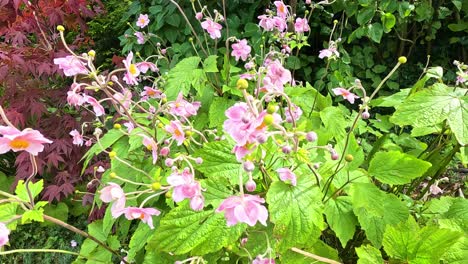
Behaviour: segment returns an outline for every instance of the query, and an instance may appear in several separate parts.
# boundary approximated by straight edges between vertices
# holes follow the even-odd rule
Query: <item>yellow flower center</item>
[[[182,135],[182,134],[177,128],[174,132],[174,134],[178,137]]]
[[[285,13],[285,6],[284,5],[280,5],[279,8],[279,12],[281,13]]]
[[[139,20],[140,24],[145,24],[146,20],[142,18],[142,19]]]
[[[18,149],[25,149],[31,144],[28,141],[20,138],[16,138],[18,139],[13,139],[9,144],[11,148]]]
[[[141,213],[139,218],[142,220],[144,219],[145,215],[142,213]]]
[[[133,75],[135,75],[137,73],[137,69],[135,64],[130,64],[129,68],[129,72]]]

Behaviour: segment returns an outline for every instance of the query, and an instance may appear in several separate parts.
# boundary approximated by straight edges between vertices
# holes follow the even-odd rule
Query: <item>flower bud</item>
[[[187,137],[191,137],[193,134],[194,133],[190,130],[186,130],[188,131],[185,131],[185,136]]]
[[[117,176],[115,172],[111,172],[109,175],[110,178],[116,178]]]
[[[169,158],[168,157],[165,161],[165,165],[168,167],[171,167],[174,163],[173,159]]]
[[[66,29],[61,25],[58,25],[57,28],[58,31],[62,32]]]
[[[108,153],[110,159],[112,159],[116,157],[117,155],[118,154],[114,151],[110,151],[109,154]]]
[[[200,157],[199,157],[195,159],[196,164],[202,164],[203,163],[203,159]]]
[[[265,143],[266,142],[268,138],[266,134],[262,133],[261,133],[257,135],[256,138],[257,142],[261,144]]]
[[[88,50],[88,55],[91,57],[95,57],[96,53],[94,50],[90,50],[89,52]]]
[[[160,151],[160,155],[163,156],[167,156],[170,152],[170,151],[169,147],[163,147]]]
[[[153,184],[152,182],[151,189],[154,191],[156,191],[161,189],[161,183],[159,182],[154,182]]]
[[[115,128],[113,129],[121,129],[121,125],[117,123],[116,124],[115,123],[113,127]]]
[[[236,84],[237,89],[242,90],[244,90],[248,88],[248,81],[244,79],[243,80],[242,78],[238,80]]]
[[[306,136],[306,140],[310,142],[312,142],[316,141],[318,137],[316,133],[312,131],[311,131],[307,133]]]
[[[195,15],[196,19],[200,21],[203,17],[203,14],[201,12],[197,12]]]
[[[367,111],[363,112],[361,115],[362,119],[369,119],[370,117],[370,113]]]
[[[247,172],[252,172],[254,170],[255,166],[251,161],[245,161],[243,164],[243,169]]]
[[[273,104],[269,104],[267,108],[267,112],[268,114],[272,114],[276,112],[277,110],[277,106]]]
[[[263,123],[266,125],[270,125],[274,122],[274,118],[273,115],[269,114],[267,114],[264,116]]]
[[[348,162],[352,162],[354,158],[353,155],[349,154],[345,155],[345,160]]]
[[[339,157],[338,153],[334,150],[333,150],[331,151],[330,152],[332,161],[333,160],[338,160],[339,158]]]
[[[254,181],[251,179],[250,179],[246,182],[245,186],[246,190],[250,192],[251,192],[255,191],[256,187],[256,185],[255,181]]]
[[[288,154],[291,153],[292,149],[289,145],[286,145],[282,147],[282,151],[284,154]]]
[[[404,56],[402,56],[398,58],[398,62],[401,64],[405,64],[407,62],[407,58]]]

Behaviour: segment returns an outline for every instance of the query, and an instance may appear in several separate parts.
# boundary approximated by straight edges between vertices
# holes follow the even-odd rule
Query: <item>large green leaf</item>
[[[100,138],[99,143],[94,144],[85,154],[82,158],[81,160],[84,160],[82,173],[86,169],[89,162],[92,158],[111,146],[122,137],[125,135],[120,129],[110,129],[105,135]]]
[[[155,232],[155,234],[148,243],[147,249],[152,250],[156,249],[166,252],[171,252],[175,254],[182,254],[190,252],[194,255],[202,255],[216,251],[232,243],[238,239],[247,226],[244,224],[239,224],[235,226],[228,227],[223,213],[215,213],[214,210],[206,211],[193,211],[188,205],[188,203],[185,203],[171,211],[160,220],[160,225]]]
[[[349,240],[353,237],[357,223],[358,225],[357,219],[353,212],[351,200],[349,196],[341,196],[336,199],[330,199],[325,205],[324,212],[327,218],[327,221],[331,228],[339,239],[343,247],[344,248]]]
[[[345,129],[348,123],[345,119],[343,113],[339,108],[335,107],[328,107],[320,111],[320,115],[321,119],[324,124],[326,130],[330,132],[337,141],[340,140],[344,138],[346,134],[346,130]]]
[[[393,258],[410,263],[425,264],[438,263],[440,258],[453,243],[458,240],[462,233],[445,229],[441,229],[435,226],[425,226],[422,230],[411,216],[407,221],[393,226],[388,226],[384,234],[383,243],[384,248],[387,254]]]
[[[149,226],[146,223],[140,222],[137,228],[133,234],[130,240],[129,246],[129,250],[127,256],[129,260],[133,260],[135,257],[138,251],[142,249],[146,244],[149,238],[153,233]]]
[[[462,145],[468,144],[468,96],[464,96],[465,90],[456,90],[443,84],[437,83],[430,88],[415,93],[406,99],[404,103],[399,106],[391,119],[392,122],[401,126],[408,125],[415,127],[424,127],[433,126],[447,120],[448,123],[458,142]]]
[[[306,88],[296,87],[285,87],[285,92],[290,96],[293,103],[301,107],[302,111],[306,114],[310,113],[314,106],[314,110],[319,111],[327,107],[332,106],[332,100],[329,95],[325,96],[321,94],[308,83],[306,83]]]
[[[228,99],[223,97],[216,97],[210,105],[209,112],[209,122],[210,127],[219,127],[223,124],[226,119],[225,112],[228,108],[234,104],[234,101]]]
[[[194,156],[203,158],[203,163],[199,165],[196,165],[196,169],[202,172],[208,177],[223,177],[231,180],[231,182],[238,182],[238,175],[241,164],[237,161],[234,154],[232,154],[232,150],[233,146],[226,141],[221,141],[217,142],[212,142],[204,144],[203,148],[198,149],[195,153]]]
[[[384,263],[384,261],[379,250],[375,248],[370,245],[364,245],[356,249],[356,252],[359,258],[357,264],[380,264]]]
[[[421,176],[431,167],[431,163],[419,159],[413,156],[397,151],[391,151],[387,152],[377,152],[372,160],[371,160],[369,168],[369,174],[384,183],[391,184],[405,184],[411,182],[411,180]]]
[[[314,184],[310,177],[298,177],[297,186],[293,186],[280,181],[272,183],[267,194],[267,200],[269,207],[270,219],[275,225],[274,232],[280,238],[280,250],[285,250],[293,246],[297,247],[309,243],[320,236],[321,232],[325,227],[323,216],[323,204],[321,200],[322,196],[320,189]]]
[[[407,219],[409,215],[409,210],[395,195],[386,193],[378,189],[375,185],[368,183],[352,183],[350,190],[350,194],[353,205],[353,210],[363,230],[365,230],[367,238],[369,239],[376,248],[380,248],[382,243],[383,234],[387,225],[396,224]]]
[[[22,180],[20,180],[17,185],[15,191],[15,195],[16,193],[17,197],[24,201],[29,202],[30,200],[29,193],[31,194],[31,197],[34,201],[34,199],[43,189],[43,181],[42,179],[34,183],[32,182],[28,182],[28,188],[26,188],[26,183]],[[28,191],[29,188],[29,192]]]
[[[203,70],[198,68],[198,66],[202,60],[198,57],[188,57],[179,62],[174,68],[170,70],[167,82],[165,89],[165,93],[169,101],[170,100],[175,100],[180,91],[185,95],[187,95],[192,85],[197,83],[205,77]]]

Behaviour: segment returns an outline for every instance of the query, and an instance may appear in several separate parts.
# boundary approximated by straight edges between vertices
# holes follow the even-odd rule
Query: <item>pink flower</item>
[[[248,107],[246,103],[242,102],[234,105],[226,110],[225,114],[228,118],[223,125],[224,130],[236,141],[237,145],[242,146],[246,145],[247,142],[255,142],[256,135],[266,130],[266,127],[262,125],[264,117],[266,113],[263,113],[257,117],[255,117]]]
[[[307,19],[305,18],[297,18],[295,24],[295,32],[297,33],[301,33],[308,32],[310,30]]]
[[[264,15],[260,15],[262,16],[258,16],[258,19],[260,19],[259,26],[263,28],[267,31],[272,31],[274,29],[275,25],[273,20],[270,16]]]
[[[335,95],[339,95],[343,96],[343,98],[347,100],[352,104],[354,103],[355,99],[359,98],[358,96],[343,88],[338,87],[331,90],[333,91]]]
[[[275,264],[275,260],[274,259],[264,258],[263,257],[259,255],[259,256],[255,257],[257,258],[253,260],[252,264]]]
[[[103,202],[108,203],[113,202],[113,204],[111,208],[111,213],[114,219],[115,218],[116,218],[123,214],[126,200],[124,191],[123,190],[118,184],[114,183],[108,183],[109,185],[103,188],[100,192],[100,198]]]
[[[131,132],[134,128],[134,124],[131,122],[126,122],[122,124],[127,128],[127,132],[130,133],[131,133]]]
[[[297,182],[296,180],[296,176],[290,169],[286,168],[281,168],[276,170],[279,175],[279,178],[283,181],[291,180],[290,181],[293,186],[296,186]]]
[[[292,104],[291,107],[291,114],[288,107],[286,107],[285,106],[284,111],[286,118],[286,122],[291,123],[292,123],[293,117],[296,122],[299,118],[300,118],[303,113],[303,112],[300,107],[294,104]],[[292,117],[291,115],[292,112]]]
[[[45,138],[39,131],[27,128],[22,131],[12,127],[0,126],[0,134],[4,135],[0,139],[0,154],[2,154],[12,150],[15,152],[22,151],[26,151],[35,156],[37,156],[39,152],[42,152],[44,148],[43,144],[48,143],[52,143],[52,141]]]
[[[146,73],[149,69],[153,72],[155,72],[159,71],[159,70],[155,64],[150,62],[144,61],[142,62],[136,63],[136,67],[143,73]]]
[[[270,91],[278,91],[282,92],[284,88],[284,84],[288,83],[292,80],[291,73],[290,71],[284,68],[279,60],[275,60],[268,63],[267,68],[267,72],[266,76],[263,80],[263,86],[264,84],[263,90]]]
[[[326,57],[329,58],[333,56],[339,57],[340,55],[336,48],[335,47],[331,47],[331,48],[321,50],[319,54],[319,58],[322,59]]]
[[[221,32],[222,26],[218,23],[215,22],[209,18],[205,18],[207,19],[205,21],[201,23],[202,28],[206,30],[209,34],[212,39],[213,39],[221,38]]]
[[[288,10],[285,4],[281,1],[275,1],[274,3],[277,9],[277,15],[282,18],[285,19],[287,17],[288,11]]]
[[[88,74],[89,72],[86,67],[86,64],[83,62],[78,58],[70,55],[62,58],[55,58],[54,60],[54,64],[58,65],[59,69],[63,70],[65,75],[68,76],[74,76],[78,74]]]
[[[244,194],[243,196],[232,196],[224,200],[221,204],[215,211],[218,212],[225,211],[225,217],[227,220],[227,225],[231,226],[235,225],[240,222],[246,223],[250,226],[254,226],[258,221],[262,224],[266,226],[266,221],[268,217],[268,212],[266,208],[261,204],[265,202],[263,198],[261,198],[257,195]]]
[[[165,130],[172,135],[172,138],[177,141],[177,145],[179,146],[182,145],[185,139],[185,134],[181,124],[180,121],[176,120],[178,121],[170,121],[170,125],[166,125]]]
[[[241,162],[243,158],[247,155],[251,153],[256,149],[257,145],[256,144],[248,143],[244,144],[246,145],[236,145],[233,149],[233,153],[235,154],[236,158],[239,162]]]
[[[161,96],[162,92],[160,90],[152,88],[153,87],[146,86],[145,85],[144,90],[141,94],[141,95],[145,100],[149,97],[150,98],[161,98]]]
[[[73,144],[75,145],[82,146],[84,142],[83,140],[83,136],[75,129],[73,130],[68,134],[71,135],[73,138]]]
[[[85,99],[87,103],[88,103],[93,107],[93,111],[94,111],[96,116],[101,116],[105,114],[105,111],[102,105],[94,98],[90,96],[85,95]]]
[[[190,200],[190,207],[195,211],[199,211],[203,210],[204,204],[204,200],[203,196],[199,195],[198,195],[194,197]]]
[[[138,19],[136,23],[137,26],[141,28],[142,28],[146,27],[149,23],[150,21],[147,14],[140,14]]]
[[[123,93],[118,92],[113,95],[113,98],[119,102],[121,104],[118,104],[121,112],[124,112],[124,108],[128,110],[131,104],[132,93],[127,89],[123,89]]]
[[[188,118],[189,117],[195,115],[196,115],[198,110],[201,105],[200,102],[196,102],[190,103],[185,100],[182,93],[179,93],[177,98],[176,101],[168,103],[169,107],[170,107],[169,112],[174,115]]]
[[[132,207],[128,207],[124,209],[124,211],[125,217],[129,220],[137,219],[141,219],[143,223],[147,223],[150,228],[154,229],[152,216],[154,215],[158,216],[161,212],[159,210],[152,208],[146,208]]]
[[[144,135],[143,136],[143,144],[146,148],[152,152],[152,155],[153,163],[154,165],[157,161],[158,157],[158,146],[155,141],[151,138]]]
[[[145,43],[145,39],[143,33],[141,32],[135,32],[134,35],[135,35],[137,39],[137,43],[139,44],[143,44]]]
[[[282,32],[286,30],[287,28],[287,23],[285,19],[281,17],[275,16],[277,17],[273,17],[272,20],[273,23],[275,28],[279,30],[278,31]]]
[[[434,195],[441,194],[443,193],[443,191],[440,187],[439,188],[437,184],[432,184],[429,188],[430,193]]]
[[[4,223],[0,222],[0,248],[7,244],[9,240],[9,238],[10,230],[8,229]]]
[[[203,14],[201,12],[197,12],[195,15],[195,18],[200,21],[201,21],[203,17]]]
[[[140,72],[140,71],[136,65],[132,63],[133,57],[133,52],[130,52],[125,60],[123,60],[123,63],[126,69],[126,73],[124,75],[123,79],[127,84],[132,85],[136,85],[138,84],[138,80],[135,78],[139,76]]]
[[[236,61],[238,61],[240,57],[243,61],[246,61],[251,51],[251,47],[247,44],[247,40],[245,39],[243,39],[234,44],[232,44],[232,50],[233,48],[231,55],[235,57]]]
[[[175,202],[179,202],[187,198],[191,200],[190,203],[192,209],[196,211],[202,210],[204,206],[204,200],[201,191],[201,186],[199,182],[195,180],[194,176],[187,167],[181,173],[177,170],[174,170],[172,174],[167,178],[167,182],[174,187],[172,197]]]

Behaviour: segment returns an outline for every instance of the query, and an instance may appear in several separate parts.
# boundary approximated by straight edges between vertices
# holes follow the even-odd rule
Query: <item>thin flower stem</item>
[[[292,247],[291,250],[295,252],[303,255],[310,258],[326,263],[333,264],[341,264],[343,263],[334,260],[319,256],[302,250],[295,247]]]

